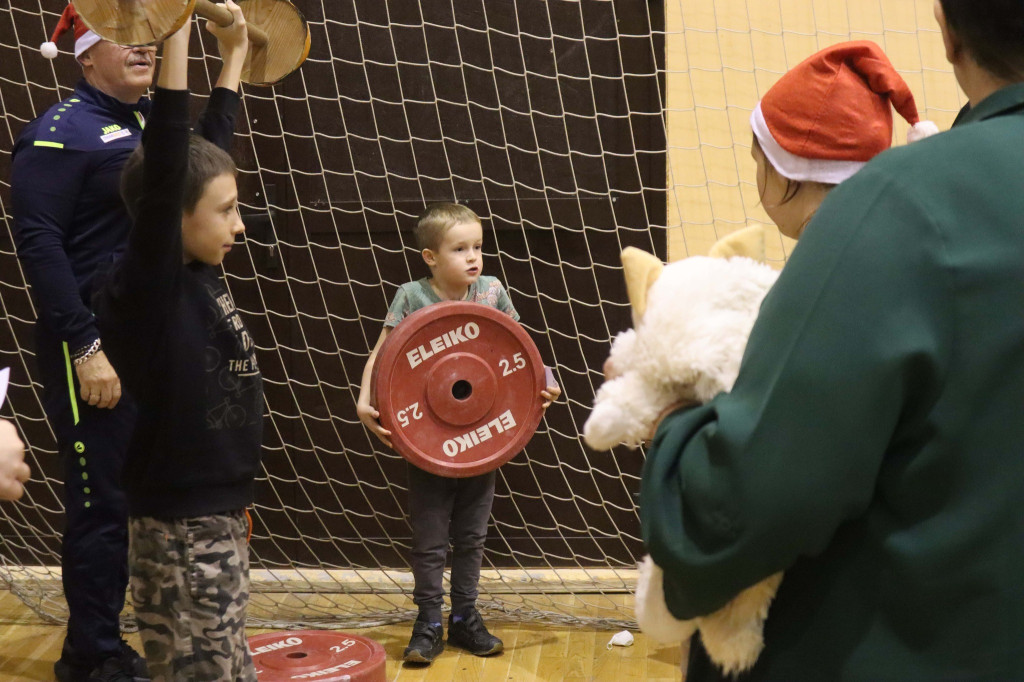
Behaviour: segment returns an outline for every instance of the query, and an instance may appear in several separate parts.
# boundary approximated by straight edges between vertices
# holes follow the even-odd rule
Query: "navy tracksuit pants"
[[[125,603],[128,580],[128,508],[121,482],[121,472],[135,420],[135,407],[125,395],[113,410],[92,407],[80,399],[77,377],[63,346],[40,340],[38,357],[44,388],[44,407],[55,434],[64,469],[65,526],[62,543],[62,580],[69,611],[68,627],[63,656],[72,666],[93,667],[106,658],[119,654],[121,646],[120,615]]]

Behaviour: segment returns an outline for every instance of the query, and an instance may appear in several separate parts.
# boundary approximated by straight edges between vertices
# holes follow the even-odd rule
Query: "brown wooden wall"
[[[354,412],[363,365],[397,285],[427,274],[409,232],[425,201],[459,200],[477,211],[485,226],[486,273],[500,276],[547,363],[555,367],[566,398],[552,407],[527,452],[502,469],[487,560],[494,565],[632,564],[639,551],[639,526],[634,506],[642,455],[591,453],[578,440],[612,335],[630,325],[617,253],[630,244],[665,255],[665,128],[663,120],[664,25],[661,4],[624,0],[463,0],[420,2],[409,0],[296,0],[312,28],[312,51],[303,68],[272,89],[246,88],[235,152],[249,240],[226,261],[227,282],[259,346],[268,406],[264,459],[267,477],[259,481],[254,555],[265,565],[399,566],[409,531],[403,517],[405,464],[394,455],[373,447]],[[37,482],[29,485],[31,504],[0,510],[1,554],[28,563],[48,563],[58,545],[54,532],[61,528],[58,463],[37,395],[31,329],[34,312],[11,246],[9,178],[11,144],[23,124],[69,92],[78,70],[68,53],[50,63],[36,51],[52,29],[64,0],[13,0],[9,12],[0,8],[0,220],[0,366],[13,366],[15,384],[0,416],[15,417],[33,451]],[[195,49],[190,73],[196,94],[207,94],[216,66],[209,35]]]

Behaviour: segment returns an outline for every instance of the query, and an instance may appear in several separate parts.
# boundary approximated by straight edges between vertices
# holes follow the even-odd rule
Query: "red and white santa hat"
[[[51,40],[42,44],[40,50],[45,58],[54,59],[58,53],[56,42],[67,30],[73,30],[75,38],[75,48],[74,53],[76,58],[101,40],[100,36],[87,27],[75,10],[73,4],[69,2],[62,15],[52,35]]]
[[[910,89],[878,45],[869,41],[854,41],[834,45],[811,56],[786,73],[763,97],[751,115],[751,126],[764,153],[781,175],[792,180],[837,184],[853,175],[870,159],[891,146],[894,127],[890,104],[913,126],[908,134],[908,143],[939,132],[932,121],[921,121]]]

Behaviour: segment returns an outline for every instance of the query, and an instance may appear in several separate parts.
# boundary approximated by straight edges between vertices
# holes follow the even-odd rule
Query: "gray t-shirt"
[[[397,291],[384,322],[384,326],[394,328],[406,316],[417,310],[442,301],[429,283],[429,278],[425,278],[404,284]],[[469,288],[466,297],[462,300],[485,304],[509,314],[517,322],[521,318],[513,306],[506,290],[496,277],[481,275]]]

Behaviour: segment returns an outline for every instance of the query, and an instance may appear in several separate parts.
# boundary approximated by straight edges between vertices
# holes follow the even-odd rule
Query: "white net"
[[[612,336],[630,323],[617,255],[628,244],[674,258],[704,252],[716,238],[752,220],[768,222],[758,206],[747,117],[759,97],[787,68],[826,44],[857,37],[881,43],[913,89],[923,113],[946,129],[962,102],[942,52],[928,0],[667,0],[666,4],[628,0],[456,0],[421,3],[410,0],[297,0],[312,31],[312,51],[303,68],[272,89],[246,88],[235,148],[248,243],[226,261],[226,280],[257,342],[268,397],[263,476],[258,480],[252,555],[255,591],[250,616],[254,624],[350,627],[412,618],[404,461],[369,438],[354,414],[361,372],[397,286],[426,274],[409,232],[425,201],[459,200],[484,219],[487,271],[503,280],[547,364],[554,367],[564,393],[524,452],[501,469],[485,558],[480,603],[495,615],[623,626],[632,624],[629,594],[642,547],[636,506],[642,452],[592,453],[579,438]],[[13,366],[13,385],[2,415],[16,420],[30,448],[34,478],[24,502],[0,506],[0,575],[36,612],[58,621],[67,613],[60,591],[61,469],[42,409],[30,328],[36,315],[11,243],[9,174],[11,145],[22,126],[71,90],[78,70],[68,53],[49,63],[36,51],[56,22],[64,0],[17,0],[0,9],[0,183],[4,224],[0,239],[0,366]],[[190,81],[199,96],[208,92],[216,66],[208,36],[195,50]],[[790,245],[777,238],[769,254],[780,265]]]

